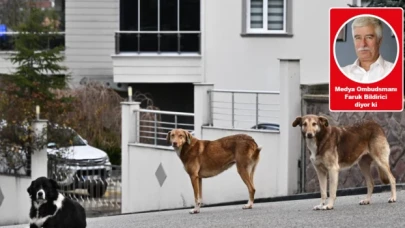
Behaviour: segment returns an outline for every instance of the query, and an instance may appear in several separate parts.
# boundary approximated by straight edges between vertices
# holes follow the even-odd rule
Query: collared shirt
[[[394,65],[394,64],[383,59],[381,55],[380,55],[378,59],[372,64],[371,65],[369,71],[367,71],[363,68],[359,66],[359,62],[358,58],[353,64],[343,67],[342,70],[346,76],[354,81],[361,83],[372,83],[380,80],[390,73]]]

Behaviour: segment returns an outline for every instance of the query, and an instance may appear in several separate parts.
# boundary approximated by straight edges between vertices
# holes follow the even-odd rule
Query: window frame
[[[199,0],[199,5],[200,9],[199,28],[198,30],[187,30],[181,29],[181,15],[180,11],[181,5],[182,0],[176,0],[177,10],[176,15],[177,19],[176,30],[161,30],[161,11],[160,4],[162,0],[153,0],[157,2],[157,23],[156,30],[141,30],[141,16],[142,12],[141,5],[141,0],[135,0],[137,5],[137,29],[133,30],[121,30],[121,26],[122,20],[119,20],[120,26],[120,30],[116,32],[115,45],[115,55],[126,53],[151,56],[159,55],[172,55],[176,56],[181,55],[200,56],[202,49],[202,40],[201,42],[202,30],[201,26],[202,20],[202,11],[201,7],[204,0]],[[134,52],[130,51],[121,51],[119,44],[119,36],[122,34],[137,34],[138,38],[137,43],[138,41],[137,51]],[[140,51],[140,40],[141,34],[157,34],[159,38],[158,39],[158,47],[156,51]],[[199,35],[198,50],[194,51],[186,51],[180,50],[180,38],[183,34],[190,35]],[[174,51],[160,51],[160,37],[164,34],[170,34],[177,35],[178,43],[178,50]]]
[[[242,14],[243,12],[242,31],[241,36],[280,36],[291,37],[293,36],[292,31],[292,0],[284,0],[283,15],[283,30],[268,30],[268,0],[263,0],[263,28],[250,28],[251,18],[250,14],[251,10],[251,0],[242,0]]]

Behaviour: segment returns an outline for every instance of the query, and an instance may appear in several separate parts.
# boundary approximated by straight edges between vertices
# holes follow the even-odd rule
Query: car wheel
[[[103,197],[107,189],[108,185],[107,181],[103,179],[101,180],[97,180],[96,182],[92,182],[88,184],[87,189],[88,194],[92,197],[95,198],[99,198]]]

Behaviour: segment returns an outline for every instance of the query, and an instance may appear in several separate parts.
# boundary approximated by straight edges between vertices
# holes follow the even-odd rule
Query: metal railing
[[[253,129],[265,129],[278,130],[279,126],[280,104],[279,97],[280,91],[262,91],[240,90],[227,90],[213,89],[208,91],[210,111],[210,125],[213,126],[215,125],[223,127],[239,128],[246,129],[246,128]]]
[[[90,217],[101,215],[121,214],[121,167],[116,165],[106,164],[106,159],[80,161],[63,159],[52,156],[48,160],[48,177],[56,180],[60,188],[60,193],[80,203],[86,209],[86,214]]]
[[[145,109],[141,109],[138,111],[136,110],[135,112],[139,112],[139,117],[138,126],[135,128],[138,129],[138,138],[139,138],[137,142],[147,144],[163,146],[168,146],[167,139],[167,133],[171,130],[175,128],[182,128],[191,132],[191,134],[194,130],[194,113],[176,112],[168,111],[164,111]]]
[[[176,53],[180,54],[185,53],[201,53],[201,31],[116,31],[115,34],[115,52],[116,54],[128,52],[131,53]]]
[[[55,33],[50,33],[50,35],[46,35],[47,37],[43,42],[40,49],[38,50],[47,50],[52,49],[56,47],[65,47],[65,32],[57,32]],[[16,32],[0,32],[0,51],[14,51],[15,49],[15,37],[20,33]]]

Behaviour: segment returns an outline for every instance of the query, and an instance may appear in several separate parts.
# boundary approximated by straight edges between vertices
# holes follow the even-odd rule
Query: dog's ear
[[[57,182],[53,179],[49,179],[53,188],[56,189],[60,189],[60,188]]]
[[[191,140],[192,136],[189,131],[185,130],[184,131],[186,138],[188,144],[191,144]]]
[[[293,127],[296,127],[298,125],[302,126],[302,117],[297,117],[292,124]]]
[[[170,143],[170,138],[171,132],[170,130],[167,134],[166,141],[167,139],[167,143]]]
[[[27,189],[27,191],[30,196],[34,194],[32,192],[33,190],[33,185],[34,181],[32,181],[30,185]]]
[[[319,120],[320,124],[326,126],[324,127],[328,127],[329,126],[328,119],[324,117],[320,116],[319,115]]]

